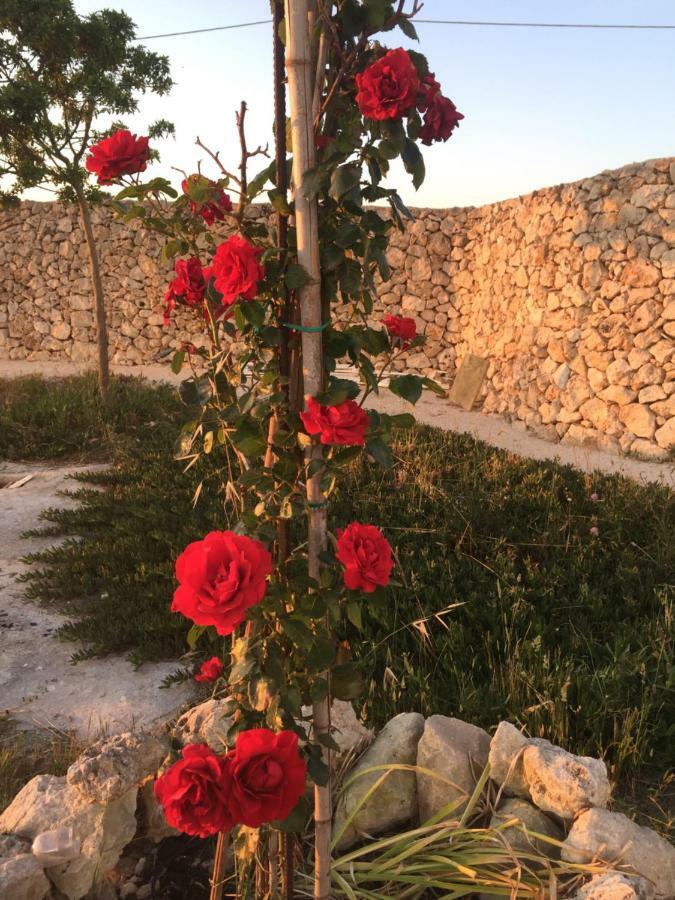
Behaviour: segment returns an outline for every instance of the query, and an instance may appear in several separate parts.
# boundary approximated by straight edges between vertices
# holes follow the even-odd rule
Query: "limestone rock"
[[[176,836],[180,833],[169,825],[166,820],[163,809],[154,793],[154,779],[148,779],[142,786],[138,795],[139,827],[143,836],[154,843],[158,843],[169,837]]]
[[[654,893],[653,886],[645,879],[638,876],[633,876],[618,872],[608,872],[607,874],[595,876],[575,894],[574,900],[652,900]]]
[[[582,814],[573,824],[562,849],[562,859],[572,862],[586,863],[597,857],[613,864],[618,861],[630,867],[653,884],[656,898],[675,898],[675,848],[652,830],[639,826],[622,814],[602,809],[590,809]]]
[[[528,801],[518,798],[505,798],[490,820],[491,829],[501,826],[501,834],[512,849],[528,852],[534,851],[553,859],[560,858],[560,848],[536,836],[537,834],[544,835],[560,842],[565,838],[562,829],[550,818]],[[502,827],[513,820],[518,820],[515,824]]]
[[[675,417],[668,420],[663,426],[656,431],[654,437],[659,447],[668,450],[675,444]]]
[[[619,419],[632,433],[638,437],[649,439],[654,437],[656,426],[656,417],[647,407],[639,403],[631,403],[622,408],[619,412]]]
[[[331,707],[331,715],[332,737],[340,749],[331,753],[331,763],[338,766],[347,756],[352,751],[358,752],[366,748],[373,738],[373,731],[365,727],[358,719],[350,701],[334,700]],[[312,711],[308,708],[303,708],[303,714],[308,714]]]
[[[515,796],[529,799],[529,790],[524,775],[522,761],[522,755],[531,741],[510,723],[504,721],[499,724],[491,741],[489,753],[490,776],[502,789],[507,796]]]
[[[414,772],[393,771],[359,810],[340,840],[339,847],[346,848],[355,843],[361,835],[374,835],[382,833],[394,826],[411,821],[416,817],[417,809],[416,777]],[[417,756],[417,747],[424,728],[424,717],[417,713],[401,713],[389,722],[347,776],[347,781],[373,766],[393,764],[415,765]],[[356,778],[344,792],[338,802],[334,820],[334,832],[339,831],[367,792],[385,773],[381,770]]]
[[[80,855],[72,861],[46,869],[47,876],[69,900],[78,900],[87,894],[101,874],[116,864],[124,848],[132,839],[136,830],[136,807],[137,791],[135,787],[108,805],[88,802],[77,789],[68,783],[64,777],[39,775],[26,784],[0,817],[0,830],[33,840],[38,834],[60,827],[71,827],[80,845]]]
[[[420,823],[424,822],[450,803],[459,802],[449,815],[452,819],[461,815],[481,773],[487,764],[491,738],[483,729],[457,719],[434,714],[426,720],[423,733],[417,748],[417,766],[436,772],[445,781],[417,772],[417,790]]]
[[[4,836],[0,836],[0,897],[10,900],[43,900],[50,894],[51,886],[40,864],[30,852],[30,844],[25,841],[25,846],[11,850]]]
[[[66,776],[68,783],[74,787],[88,800],[105,804],[120,797],[149,775],[155,774],[169,749],[168,744],[151,735],[127,732],[97,742],[86,749],[69,768]]]
[[[542,742],[528,746],[523,753],[523,772],[533,803],[545,812],[553,813],[566,821],[573,819],[578,812],[589,807],[605,807],[609,801],[610,789],[605,763],[593,758],[576,756],[550,744]]]
[[[231,717],[231,703],[227,698],[218,700],[212,698],[190,709],[178,719],[174,731],[176,738],[184,745],[192,743],[206,743],[216,752],[221,752],[227,748],[227,733],[232,724]]]

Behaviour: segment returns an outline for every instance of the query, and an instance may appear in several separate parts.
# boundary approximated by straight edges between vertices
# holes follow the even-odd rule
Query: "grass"
[[[346,626],[343,636],[366,661],[372,679],[362,712],[377,725],[403,709],[455,715],[489,728],[505,717],[576,752],[606,757],[615,778],[656,770],[660,776],[672,761],[669,750],[675,737],[675,669],[673,662],[675,574],[675,497],[669,489],[612,476],[587,476],[567,467],[524,460],[461,435],[421,427],[397,437],[397,469],[385,472],[364,462],[353,465],[334,498],[331,521],[336,527],[355,519],[382,525],[399,561],[385,616],[366,612],[363,633]],[[65,545],[33,556],[36,568],[26,584],[29,597],[66,609],[72,618],[60,636],[85,642],[84,655],[123,651],[135,661],[179,656],[185,649],[186,622],[167,611],[173,590],[173,561],[186,543],[228,523],[221,498],[206,490],[194,511],[190,500],[203,471],[182,472],[171,456],[181,412],[172,392],[128,379],[116,382],[112,425],[86,410],[86,382],[76,379],[54,387],[26,382],[26,393],[39,408],[30,415],[30,403],[15,384],[12,403],[3,402],[2,444],[18,454],[32,420],[38,422],[40,454],[72,452],[79,440],[66,423],[83,421],[95,456],[105,449],[114,464],[108,472],[92,474],[76,492],[81,508],[46,510],[45,521],[54,534],[69,535]],[[59,410],[52,432],[43,415],[53,402]],[[68,416],[70,392],[78,416]]]

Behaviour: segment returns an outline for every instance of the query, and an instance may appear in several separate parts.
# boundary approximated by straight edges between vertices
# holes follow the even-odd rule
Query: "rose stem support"
[[[103,403],[107,402],[109,390],[109,380],[108,335],[103,285],[96,242],[93,231],[89,207],[84,192],[81,187],[77,187],[76,191],[78,207],[89,254],[91,276],[94,298],[98,352],[98,379],[100,392]]]
[[[321,283],[317,201],[303,196],[302,185],[304,173],[315,165],[315,150],[312,114],[314,79],[309,31],[309,0],[286,0],[286,68],[288,73],[295,194],[295,214],[298,261],[309,275],[309,282],[298,292],[302,328],[317,328],[322,324]],[[331,796],[329,782],[326,786],[314,785],[315,857],[314,900],[329,900],[331,880]],[[318,581],[320,576],[320,554],[326,547],[326,514],[325,499],[322,489],[322,472],[307,478],[309,576]],[[304,390],[306,395],[314,396],[322,390],[324,374],[321,331],[302,331],[302,351]],[[330,695],[313,706],[313,724],[314,738],[330,733]],[[322,459],[321,445],[314,443],[308,454],[308,462],[314,458]],[[330,761],[328,748],[323,748],[324,760],[329,769]]]
[[[226,867],[227,852],[229,843],[229,833],[225,832],[218,832],[211,883],[210,900],[222,900],[224,889],[224,883]]]

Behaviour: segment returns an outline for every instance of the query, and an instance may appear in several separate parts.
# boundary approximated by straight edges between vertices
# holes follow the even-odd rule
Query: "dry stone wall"
[[[391,245],[392,280],[380,286],[374,318],[393,312],[415,317],[428,342],[397,365],[450,383],[467,352],[488,358],[489,368],[476,408],[515,419],[545,438],[662,458],[675,443],[675,159],[659,159],[623,167],[580,182],[543,189],[523,197],[479,208],[415,210],[416,220]],[[24,203],[20,209],[0,215],[0,359],[69,359],[82,363],[94,358],[94,328],[86,246],[74,211],[55,204]],[[178,344],[178,334],[200,343],[200,322],[179,314],[168,329],[162,326],[161,298],[171,269],[160,261],[157,238],[119,224],[105,207],[93,213],[106,280],[113,362],[132,365],[151,361],[162,348]],[[251,215],[266,215],[259,207]]]

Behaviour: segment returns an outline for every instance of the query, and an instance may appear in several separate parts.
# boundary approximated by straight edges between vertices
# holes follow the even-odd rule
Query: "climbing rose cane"
[[[216,682],[223,674],[224,669],[222,661],[219,658],[214,656],[202,664],[199,672],[194,677],[194,681],[205,683]]]
[[[154,782],[154,794],[163,808],[166,820],[169,825],[187,834],[204,838],[221,831],[229,831],[235,824],[230,811],[226,775],[227,764],[225,758],[217,755],[206,744],[191,744],[182,749],[182,759],[175,763]]]
[[[305,760],[298,753],[298,736],[289,730],[276,733],[264,728],[249,730],[239,733],[234,750],[227,753],[228,801],[236,822],[255,829],[266,822],[286,819],[296,805],[304,791],[307,771]]]
[[[343,530],[338,530],[337,551],[336,555],[338,560],[344,567],[343,577],[346,587],[353,590],[361,590],[366,593],[373,593],[378,586],[388,585],[393,564],[390,545],[377,527],[353,522]]]
[[[117,131],[107,138],[92,146],[85,162],[86,170],[96,175],[99,184],[109,184],[120,176],[133,174],[145,171],[150,156],[149,137],[138,137],[127,130],[122,129]]]
[[[416,336],[416,324],[414,319],[409,317],[401,317],[393,315],[387,315],[384,319],[384,323],[387,330],[392,337],[398,340],[403,350],[407,349]]]
[[[319,436],[320,443],[327,445],[343,445],[348,446],[363,445],[370,422],[368,415],[352,400],[347,400],[334,406],[324,406],[317,402],[315,398],[308,397],[306,411],[299,413],[307,434]]]
[[[409,112],[416,106],[420,84],[418,73],[407,51],[400,48],[388,51],[384,56],[356,76],[357,95],[356,102],[363,116],[377,121],[400,118]]]
[[[203,540],[189,544],[176,561],[176,575],[179,585],[174,594],[171,610],[180,613],[198,625],[214,625],[219,635],[230,635],[246,617],[247,610],[261,601],[266,593],[267,579],[273,568],[271,555],[260,541],[229,531],[209,533]]]
[[[264,271],[258,260],[263,248],[257,248],[239,235],[233,235],[217,247],[211,265],[215,288],[222,296],[222,302],[229,306],[239,298],[251,300],[256,297],[258,290],[258,282],[264,278]]]

